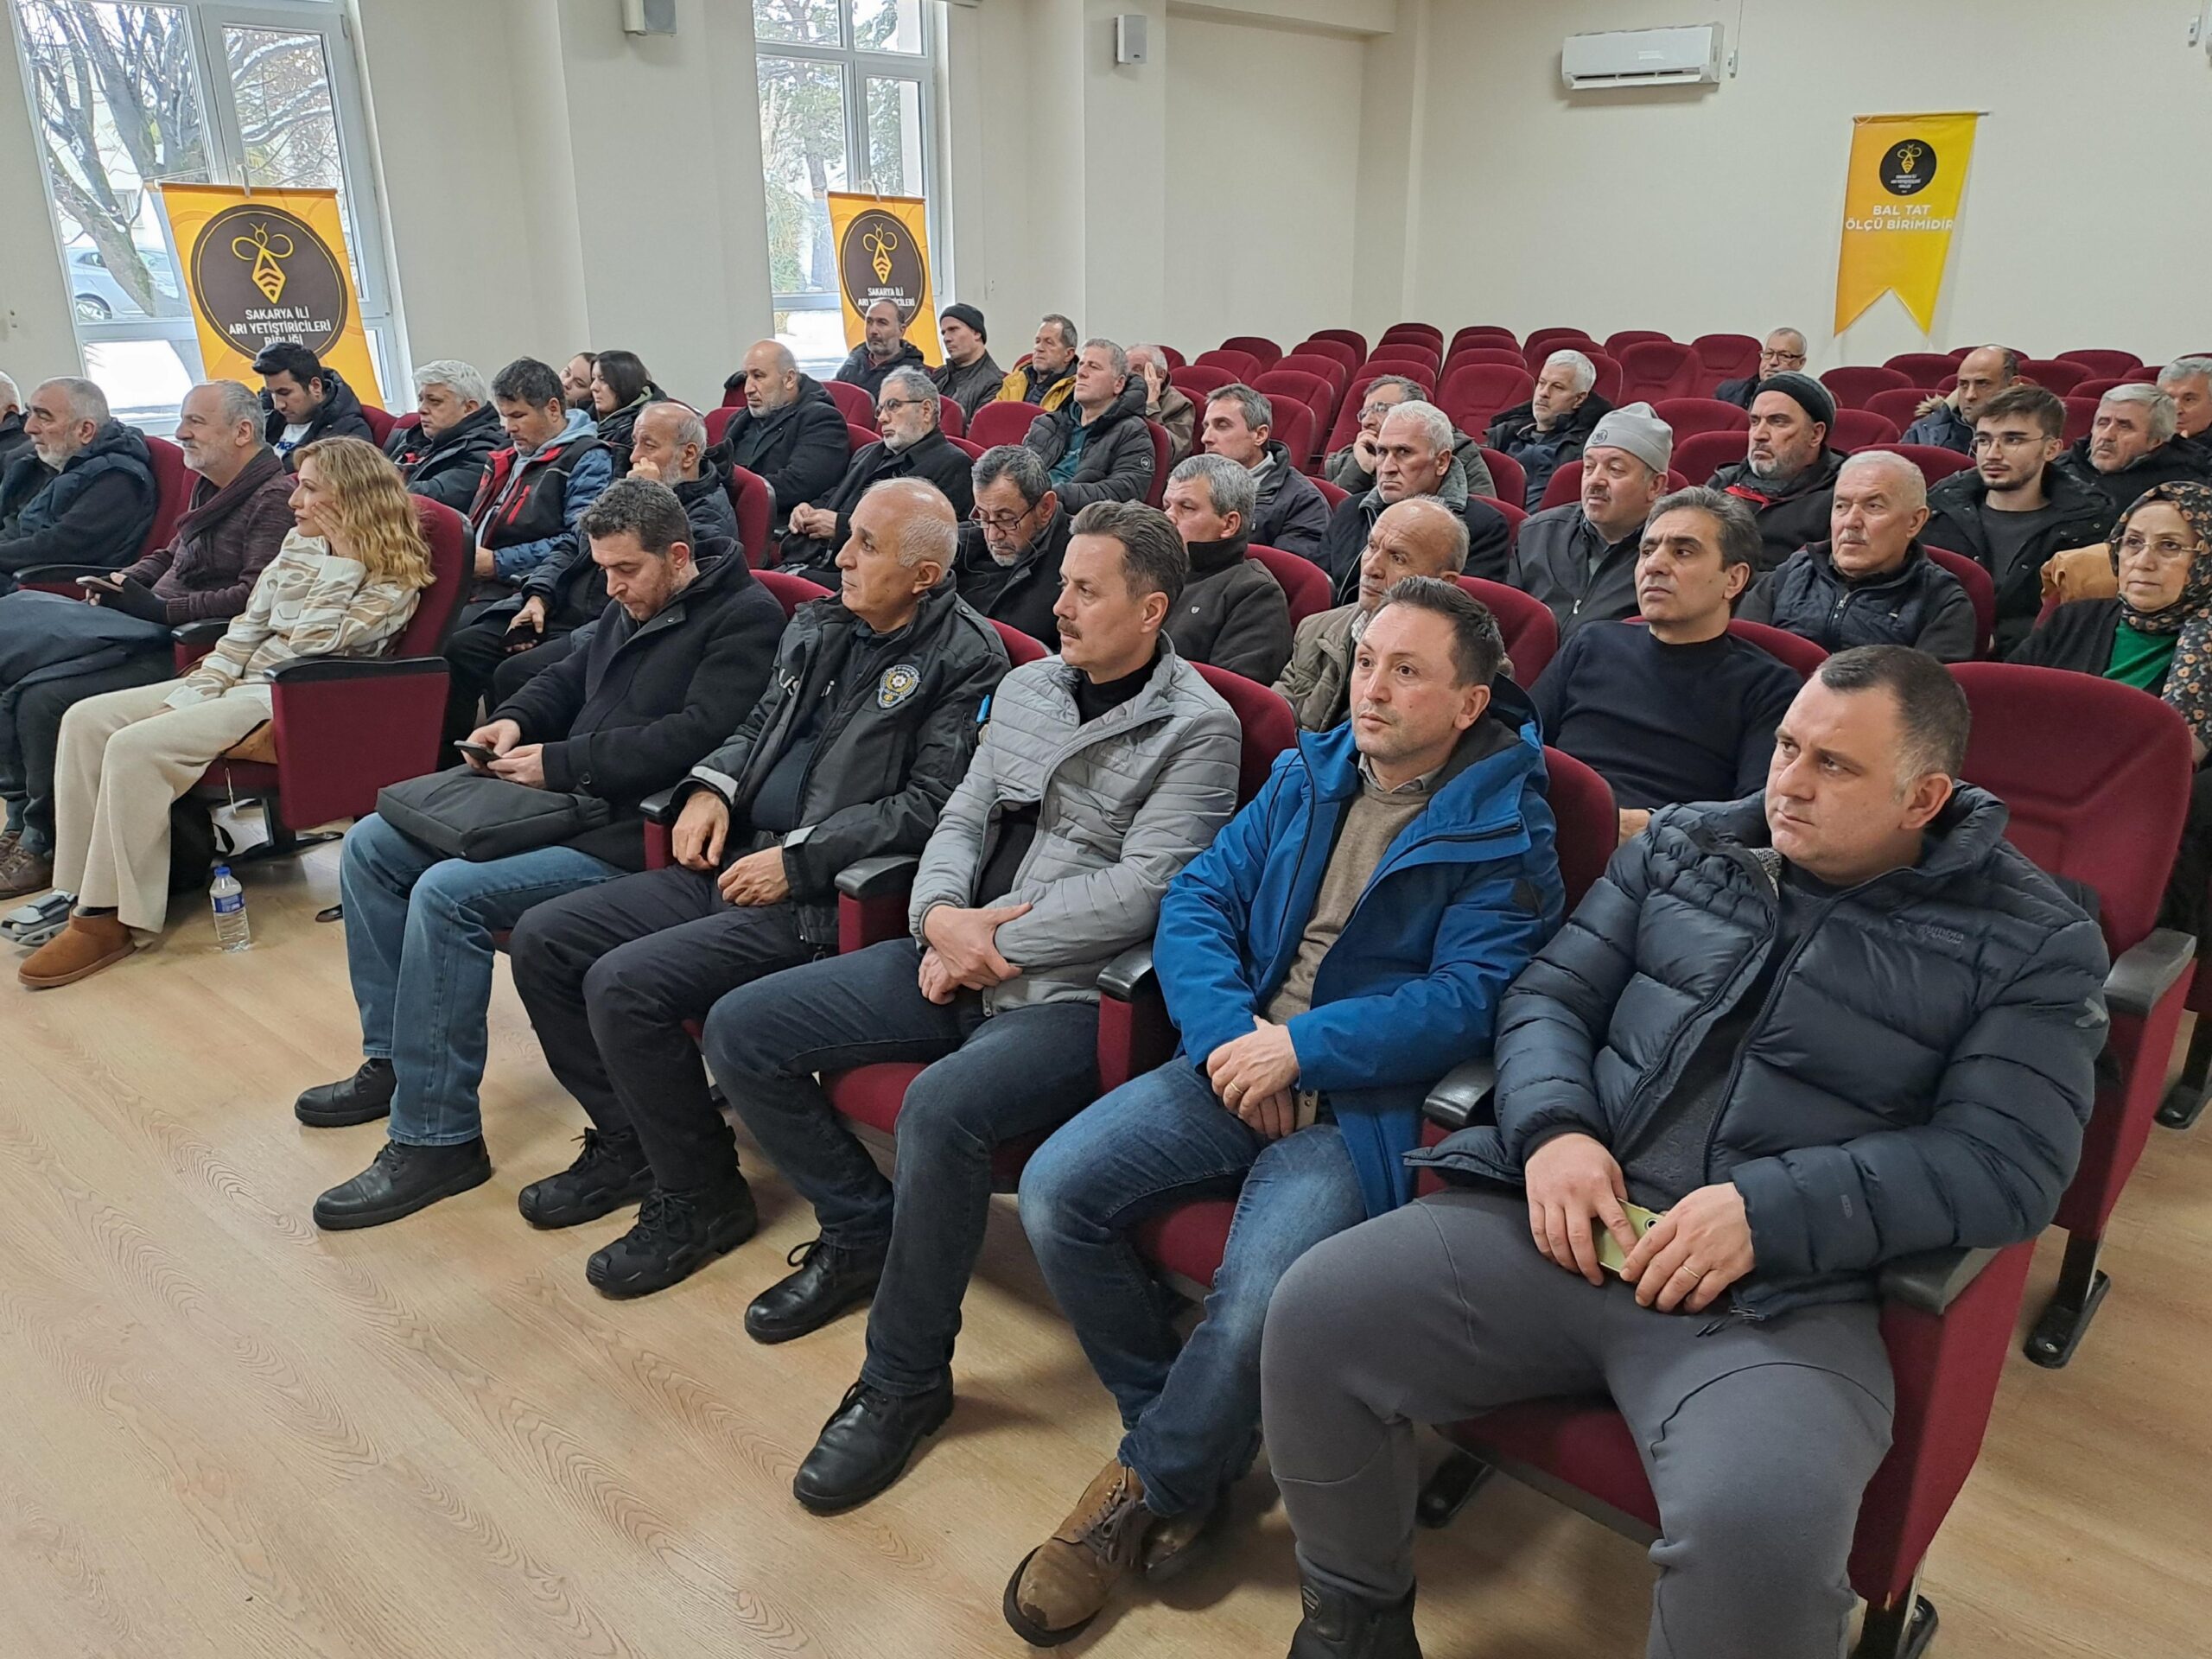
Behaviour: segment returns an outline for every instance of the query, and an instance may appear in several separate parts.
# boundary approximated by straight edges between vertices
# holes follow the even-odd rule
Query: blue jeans
[[[1221,1104],[1198,1068],[1181,1055],[1099,1100],[1057,1132],[1027,1165],[1020,1187],[1020,1216],[1045,1278],[1098,1376],[1116,1398],[1126,1431],[1119,1457],[1142,1479],[1147,1507],[1166,1516],[1205,1507],[1244,1471],[1255,1448],[1260,1412],[1260,1354],[1264,1318],[1276,1283],[1296,1259],[1317,1243],[1366,1219],[1357,1178],[1336,1126],[1321,1122],[1269,1143]],[[1179,1343],[1166,1298],[1131,1240],[1143,1219],[1192,1198],[1236,1194],[1224,1255],[1189,1343]]]
[[[344,840],[340,875],[350,976],[362,1024],[364,1055],[392,1061],[397,1085],[388,1133],[392,1141],[421,1146],[465,1144],[481,1134],[478,1093],[487,1053],[486,1019],[493,976],[493,933],[510,928],[533,904],[616,878],[626,872],[609,862],[565,847],[551,847],[485,863],[444,858],[372,815],[356,823]]]

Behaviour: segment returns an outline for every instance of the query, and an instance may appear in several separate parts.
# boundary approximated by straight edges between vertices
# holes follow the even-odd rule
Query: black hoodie
[[[385,452],[400,469],[411,495],[435,501],[465,515],[474,503],[489,467],[492,454],[508,444],[495,407],[483,404],[434,439],[427,437],[418,425],[396,426],[385,445]]]
[[[298,449],[323,437],[340,435],[353,436],[373,442],[374,437],[358,397],[336,372],[326,365],[320,372],[326,387],[326,398],[309,417],[302,437],[283,457],[289,468]],[[260,397],[265,411],[264,441],[274,447],[278,444],[289,422],[276,410],[265,389]]]

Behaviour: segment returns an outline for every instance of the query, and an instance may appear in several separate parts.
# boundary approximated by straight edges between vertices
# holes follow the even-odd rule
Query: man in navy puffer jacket
[[[2097,926],[2004,839],[2005,807],[1955,779],[1970,723],[1963,693],[1935,659],[1904,646],[1868,646],[1828,658],[1783,720],[1764,799],[1662,809],[1504,997],[1497,1038],[1497,1117],[1415,1157],[1455,1185],[1318,1246],[1286,1275],[1268,1319],[1262,1371],[1271,1464],[1296,1534],[1306,1592],[1297,1659],[1411,1659],[1413,1421],[1453,1421],[1529,1397],[1609,1393],[1637,1442],[1664,1518],[1649,1653],[1655,1656],[1839,1655],[1854,1609],[1847,1567],[1861,1492],[1890,1446],[1893,1389],[1872,1292],[1882,1262],[1941,1247],[2003,1247],[2049,1224],[2075,1167],[2105,1030],[2106,952]],[[1662,1212],[1639,1239],[1624,1204]],[[1609,1234],[1626,1260],[1609,1273],[1598,1251]]]

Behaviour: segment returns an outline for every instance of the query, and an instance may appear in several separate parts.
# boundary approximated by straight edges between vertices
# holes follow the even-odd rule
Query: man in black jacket
[[[1801,330],[1782,327],[1770,332],[1765,338],[1759,356],[1758,367],[1753,376],[1720,381],[1712,394],[1713,397],[1748,410],[1766,381],[1781,373],[1802,373],[1808,360],[1806,339]]]
[[[373,442],[373,436],[356,394],[334,371],[324,366],[312,351],[295,341],[278,341],[263,348],[252,362],[252,370],[263,378],[263,402],[267,412],[264,438],[289,467],[293,452],[326,435],[349,435]]]
[[[973,751],[982,706],[1009,665],[1001,640],[944,582],[957,528],[948,503],[930,484],[911,478],[877,485],[855,508],[853,535],[840,555],[841,594],[802,607],[784,635],[769,689],[729,737],[678,785],[673,864],[531,909],[512,938],[516,984],[553,1071],[593,1122],[573,1166],[522,1189],[520,1211],[537,1227],[571,1226],[647,1198],[634,1230],[589,1259],[589,1281],[613,1296],[645,1294],[735,1244],[752,1230],[752,1209],[708,1216],[688,1200],[706,1176],[716,1190],[743,1190],[730,1131],[715,1109],[697,1046],[684,1030],[734,988],[836,950],[836,874],[856,859],[920,850]]]
[[[986,321],[982,310],[967,303],[948,305],[939,317],[939,333],[945,359],[929,374],[943,396],[959,406],[966,421],[971,422],[980,406],[997,398],[1006,375],[988,353]]]
[[[31,440],[25,429],[24,414],[21,394],[16,382],[3,372],[0,372],[0,474],[4,474],[6,467],[16,457],[31,448]]]
[[[1205,453],[1223,455],[1248,469],[1254,480],[1257,497],[1249,532],[1251,543],[1318,561],[1331,513],[1330,505],[1313,480],[1300,471],[1284,444],[1272,436],[1273,405],[1265,395],[1247,385],[1234,383],[1208,396],[1198,438]]]
[[[925,374],[928,371],[924,353],[904,335],[905,323],[899,307],[893,301],[880,298],[869,304],[864,315],[864,340],[854,348],[833,378],[861,387],[873,397],[879,397],[886,377],[896,368],[911,367]]]
[[[1141,377],[1131,374],[1123,348],[1109,340],[1095,339],[1085,342],[1076,360],[1072,395],[1060,409],[1038,416],[1023,440],[1043,461],[1062,504],[1072,512],[1101,499],[1143,501],[1153,489],[1156,458],[1145,415],[1147,389]]]
[[[350,974],[361,1019],[365,1061],[351,1077],[306,1090],[295,1106],[299,1121],[315,1128],[361,1123],[391,1114],[390,1140],[368,1169],[317,1199],[314,1220],[327,1230],[381,1225],[480,1184],[491,1175],[477,1100],[486,1056],[495,932],[512,927],[530,906],[643,868],[640,802],[677,782],[756,702],[766,682],[784,613],[741,557],[722,556],[703,571],[692,555],[683,506],[663,484],[628,478],[609,486],[582,524],[611,597],[589,643],[532,680],[470,736],[469,766],[523,790],[544,791],[546,810],[573,796],[588,828],[534,849],[483,862],[445,856],[372,813],[347,832],[340,869]]]
[[[1834,399],[1820,382],[1802,374],[1787,372],[1768,376],[1752,398],[1746,461],[1719,468],[1710,484],[1746,501],[1756,513],[1761,545],[1758,575],[1773,569],[1801,547],[1821,539],[1826,533],[1835,477],[1845,456],[1826,444],[1836,415]]]
[[[25,423],[32,444],[0,474],[0,594],[14,589],[17,572],[41,565],[61,563],[118,569],[138,557],[156,512],[157,492],[149,452],[139,431],[111,418],[105,394],[92,381],[65,377],[43,382],[32,393]]]
[[[1581,458],[1597,426],[1612,409],[1608,400],[1593,391],[1596,367],[1586,353],[1569,348],[1554,352],[1547,359],[1529,403],[1504,410],[1490,423],[1484,442],[1521,463],[1525,477],[1524,508],[1531,513],[1537,512],[1555,471]]]
[[[2108,506],[2106,531],[2142,493],[2157,485],[2171,482],[2209,483],[2207,451],[2196,443],[2177,438],[2177,413],[2171,396],[2157,386],[2132,383],[2111,388],[2103,394],[2089,434],[2058,457],[2057,467],[2103,496]]]
[[[1534,513],[1519,529],[1505,580],[1545,603],[1554,614],[1561,643],[1590,623],[1618,621],[1637,614],[1636,569],[1646,522],[1654,502],[1665,493],[1672,448],[1672,429],[1643,402],[1609,410],[1589,431],[1587,447],[1574,459],[1559,462],[1583,468],[1580,501]]]
[[[962,597],[980,613],[1023,632],[1054,652],[1059,637],[1054,609],[1059,596],[1062,563],[1070,539],[1072,515],[1063,507],[1036,453],[1023,445],[1001,445],[987,450],[972,466],[972,522],[963,527],[953,572]]]
[[[1464,574],[1491,580],[1504,580],[1510,555],[1510,532],[1504,518],[1487,500],[1470,493],[1461,462],[1452,451],[1453,429],[1448,416],[1434,404],[1417,400],[1394,407],[1383,418],[1376,438],[1376,482],[1370,490],[1347,497],[1333,511],[1319,562],[1331,575],[1338,603],[1349,603],[1357,594],[1362,556],[1375,519],[1389,505],[1414,496],[1434,494],[1464,520],[1470,534]]]
[[[793,505],[782,544],[782,568],[833,590],[839,587],[837,556],[851,531],[853,513],[860,500],[877,482],[916,476],[933,485],[951,504],[957,518],[964,519],[973,505],[969,457],[947,440],[941,429],[943,397],[925,370],[906,366],[884,376],[877,403],[879,440],[856,452],[842,480],[817,505]]]
[[[488,385],[474,366],[459,360],[442,359],[423,365],[416,372],[418,423],[394,426],[384,450],[400,469],[410,493],[465,513],[471,506],[489,469],[491,455],[507,442]]]
[[[1610,1394],[1647,1459],[1666,1535],[1656,1548],[1652,1650],[1689,1656],[1840,1654],[1855,1611],[1847,1565],[1863,1490],[1890,1446],[1893,1388],[1874,1290],[1883,1264],[1918,1252],[2007,1247],[2043,1230],[2075,1171],[2106,1030],[2106,952],[2096,925],[2005,840],[2004,804],[1955,779],[1967,747],[1968,707],[1950,674],[1923,653],[1883,645],[1830,658],[1787,714],[1762,798],[1668,810],[1622,853],[1503,1000],[1496,1039],[1496,1118],[1413,1159],[1443,1173],[1450,1189],[1338,1236],[1304,1255],[1279,1286],[1264,1332],[1263,1397],[1271,1465],[1297,1539],[1306,1617],[1291,1650],[1301,1659],[1401,1659],[1418,1653],[1413,1626],[1414,1422],[1452,1422],[1533,1397]]]
[[[763,479],[772,494],[771,535],[781,536],[791,505],[814,499],[842,476],[852,451],[845,419],[832,397],[814,379],[800,372],[790,350],[774,340],[763,340],[748,350],[742,368],[725,383],[725,391],[742,388],[745,409],[730,422],[716,453],[727,466],[751,471]]]
[[[1249,556],[1250,542],[1244,527],[1257,494],[1249,472],[1225,456],[1205,454],[1186,458],[1171,472],[1162,507],[1181,539],[1190,564],[1190,576],[1164,627],[1168,638],[1184,658],[1237,674],[1262,685],[1271,685],[1289,661],[1293,639],[1286,592],[1266,566]]]

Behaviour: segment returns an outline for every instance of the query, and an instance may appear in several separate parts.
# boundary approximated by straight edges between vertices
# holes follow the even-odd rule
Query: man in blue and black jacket
[[[1133,1567],[1158,1577],[1187,1550],[1257,1447],[1262,1318],[1277,1279],[1319,1241],[1407,1201],[1422,1095],[1440,1068],[1487,1053],[1500,995],[1560,919],[1561,888],[1534,711],[1499,671],[1505,652],[1495,618],[1449,579],[1412,577],[1393,585],[1360,638],[1351,674],[1351,719],[1285,754],[1260,794],[1172,887],[1161,907],[1154,960],[1184,1048],[1170,1063],[1109,1095],[1056,1133],[1025,1169],[1020,1211],[1046,1277],[1124,1418],[1125,1438],[1061,1528],[1017,1568],[1004,1600],[1008,1622],[1033,1645],[1061,1643],[1088,1623]],[[1179,1341],[1132,1241],[1143,1221],[1194,1197],[1237,1189],[1243,1193],[1203,1323],[1187,1345]]]

